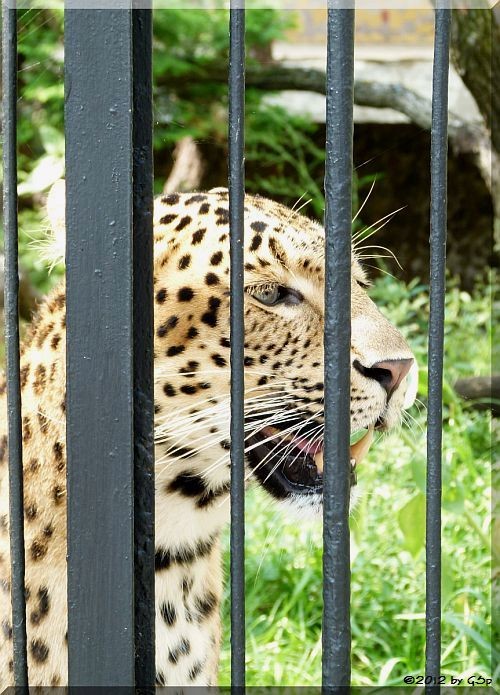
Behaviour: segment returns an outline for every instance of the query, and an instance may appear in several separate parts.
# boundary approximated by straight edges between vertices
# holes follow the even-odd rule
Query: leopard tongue
[[[361,461],[366,455],[372,443],[374,434],[374,428],[370,427],[365,435],[353,445],[350,448],[351,463],[355,465]],[[319,472],[323,473],[323,460],[324,462],[323,448],[314,455],[315,464]]]

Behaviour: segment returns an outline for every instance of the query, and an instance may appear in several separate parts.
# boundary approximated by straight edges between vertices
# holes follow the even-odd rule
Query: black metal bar
[[[354,9],[328,9],[327,81],[326,100],[325,241],[325,333],[324,341],[325,375],[324,499],[323,522],[323,594],[324,602],[323,625],[323,688],[330,692],[350,683],[350,550],[349,527],[350,471],[350,377],[351,253],[353,118]]]
[[[230,549],[231,600],[231,685],[240,688],[245,686],[245,630],[244,505],[244,329],[244,296],[243,273],[244,239],[244,133],[245,99],[245,11],[239,2],[240,10],[231,6],[230,17],[229,96],[229,198],[230,220],[230,257],[231,261],[230,280],[231,295],[230,302],[231,369],[231,526]]]
[[[426,675],[438,677],[440,673],[441,623],[441,499],[442,483],[441,479],[443,351],[444,335],[447,202],[447,148],[449,48],[451,17],[451,9],[435,9],[435,35],[433,77],[431,145],[431,202],[430,225],[430,307],[428,357],[428,422],[427,447],[426,565]]]
[[[134,498],[133,321],[132,237],[133,220],[132,43],[132,10],[86,10],[71,9],[79,0],[65,4],[65,77],[67,269],[67,441],[68,463],[68,592],[69,686],[134,686],[135,663],[134,604]]]
[[[134,444],[135,450],[134,494],[135,500],[134,525],[135,555],[135,614],[136,684],[141,687],[141,692],[154,688],[155,680],[154,517],[154,442],[153,423],[154,419],[153,370],[153,236],[152,222],[153,202],[153,163],[152,140],[153,125],[152,102],[152,10],[143,8],[145,3],[133,1],[143,9],[133,9],[132,17],[133,45],[133,170],[134,202],[133,259],[134,265],[133,290],[134,346]]]
[[[17,207],[17,11],[9,8],[5,1],[2,8],[2,77],[3,93],[2,97],[3,119],[2,125],[3,137],[3,205],[4,227],[5,277],[4,300],[5,324],[8,425],[9,496],[12,622],[14,657],[14,677],[16,687],[28,686],[26,640],[26,618],[24,586],[25,563],[24,546],[23,472],[20,371],[19,326],[18,230]]]

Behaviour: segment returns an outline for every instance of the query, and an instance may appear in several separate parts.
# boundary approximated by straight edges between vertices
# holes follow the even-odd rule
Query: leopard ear
[[[52,267],[57,264],[64,263],[65,257],[65,180],[59,179],[52,186],[48,194],[46,205],[46,210],[49,223],[48,238],[41,249],[43,257],[50,263]]]
[[[65,229],[65,181],[62,179],[58,179],[52,186],[48,194],[46,205],[46,209],[52,231],[56,234]]]

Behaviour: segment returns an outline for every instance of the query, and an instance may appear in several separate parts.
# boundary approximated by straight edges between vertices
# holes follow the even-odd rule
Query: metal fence
[[[67,374],[69,685],[154,685],[154,564],[152,210],[152,161],[151,10],[132,8],[116,10],[76,10],[77,3],[67,0],[65,18],[67,273]],[[330,691],[350,683],[349,454],[351,201],[353,117],[354,10],[331,7],[328,11],[326,198],[324,554],[323,687]],[[429,374],[427,512],[427,683],[440,674],[440,557],[441,423],[446,213],[447,105],[448,56],[451,10],[436,9],[431,160],[431,311],[429,335]],[[229,159],[231,287],[231,669],[233,686],[245,685],[244,554],[243,285],[245,9],[231,8],[229,76]],[[5,322],[7,365],[14,672],[16,686],[28,685],[24,583],[23,499],[18,303],[16,163],[16,10],[3,3],[4,220],[5,228]],[[99,519],[98,543],[91,509],[107,508],[108,513]],[[112,370],[105,355],[114,354]],[[119,588],[109,578],[120,576]]]

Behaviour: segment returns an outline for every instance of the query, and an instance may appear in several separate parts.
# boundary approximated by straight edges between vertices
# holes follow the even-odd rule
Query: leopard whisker
[[[198,454],[216,444],[220,443],[221,439],[221,433],[219,432],[216,438],[213,433],[208,433],[194,439],[189,438],[188,443],[190,447],[195,449]],[[184,440],[178,444],[173,444],[165,451],[165,455],[167,455],[183,448],[185,448],[186,443]],[[268,412],[272,412],[272,416],[268,420],[268,424],[272,424],[276,422],[285,421],[290,418],[281,418],[281,420],[273,410]],[[182,436],[183,440],[189,433],[189,429],[184,432],[176,432],[176,437],[173,441],[178,442]],[[245,425],[245,431],[250,431],[253,427],[252,422]],[[208,440],[207,444],[200,448],[197,444],[206,440]],[[227,424],[227,420],[225,417],[220,419],[222,424]],[[172,440],[171,437],[165,436],[165,440]],[[213,421],[210,424],[212,425]]]
[[[307,191],[305,191],[296,201],[292,206],[291,209],[291,211],[295,211],[296,206],[298,205],[303,198],[307,195]]]
[[[422,425],[410,412],[406,411],[402,411],[402,417],[404,422],[408,427],[411,432],[414,432],[414,427],[419,430],[420,434],[425,435],[425,429]]]
[[[414,404],[420,412],[421,409],[424,413],[427,412],[427,407],[425,403],[420,399],[416,398]]]
[[[375,186],[376,181],[376,177],[371,185],[371,186],[362,204],[361,204],[352,220],[352,223],[354,223],[362,211],[368,201]]]
[[[37,415],[43,417],[47,420],[51,422],[60,425],[64,425],[65,427],[66,422],[65,418],[55,417],[51,415],[44,411],[37,409]]]
[[[217,403],[203,408],[195,408],[196,412],[191,412],[187,415],[181,417],[177,417],[175,412],[166,414],[163,419],[165,422],[156,424],[159,431],[164,428],[169,429],[176,428],[185,423],[202,421],[202,418],[206,420],[212,414],[216,414],[223,410],[224,416],[228,415],[230,403],[230,398],[226,397]],[[296,400],[292,395],[280,391],[277,391],[262,395],[263,394],[246,399],[244,403],[244,409],[246,414],[259,411],[272,405],[275,407],[279,404],[288,404]],[[200,405],[199,400],[195,405]]]
[[[192,434],[198,432],[201,426],[209,427],[211,431],[214,427],[218,429],[216,441],[219,441],[228,437],[229,421],[229,412],[226,410],[218,413],[214,413],[210,419],[204,418],[185,423],[181,427],[176,425],[155,430],[155,442],[159,444],[172,439],[176,441],[189,439],[191,444],[200,440],[200,437],[206,437],[206,432],[193,439]],[[287,404],[284,408],[278,403],[273,406],[269,405],[266,409],[262,409],[257,412],[262,419],[268,417],[270,422],[278,421],[291,411]],[[254,423],[248,421],[245,425],[245,432],[254,427]],[[279,415],[283,412],[283,416]]]
[[[393,258],[402,271],[403,270],[402,266],[394,252],[384,246],[380,245],[368,245],[360,247],[361,251],[372,249],[379,249],[387,252],[387,255],[378,255],[368,256],[363,254],[359,254],[358,258],[362,259],[369,258],[385,257],[389,257]]]
[[[165,452],[163,458],[185,448],[186,444],[189,444],[190,448],[194,448],[198,454],[218,443],[222,440],[220,431],[215,438],[212,433],[205,434],[193,439],[188,437],[188,442],[184,441],[190,431],[180,432],[176,429],[174,442],[178,442],[171,445]],[[285,422],[295,416],[290,416],[290,409],[283,409],[277,412],[274,409],[271,411],[272,415],[260,426],[266,426],[270,424],[281,422]],[[246,423],[245,427],[245,431],[255,431],[254,423]],[[221,418],[222,424],[227,425],[227,419],[225,416]],[[165,433],[164,440],[172,440],[172,437]],[[203,446],[199,448],[198,443],[202,442],[207,440],[209,441]],[[210,424],[215,424],[214,419]],[[182,436],[183,441],[179,441]],[[222,435],[223,439],[226,436]]]
[[[407,206],[403,206],[389,213],[378,220],[371,225],[362,229],[353,236],[353,249],[356,250],[360,243],[361,243],[375,234],[392,221],[396,214],[405,208]],[[369,231],[369,235],[365,233]]]
[[[190,404],[175,410],[176,415],[185,411],[191,411],[193,408],[208,402],[213,402],[213,397],[205,397],[207,398],[193,400]],[[172,411],[168,411],[155,417],[156,421],[166,420],[167,418],[170,422],[172,418]],[[230,403],[230,394],[221,398],[212,406],[215,407],[220,403],[225,402]],[[251,393],[251,392],[264,389],[264,384],[253,388],[247,389],[245,393]],[[276,393],[281,392],[285,394],[284,388],[279,391],[271,391],[271,393]],[[253,399],[250,398],[245,398],[246,403],[247,402]],[[265,388],[270,389],[272,385],[266,385]],[[277,384],[281,383],[285,384],[288,382],[276,382]],[[261,397],[260,395],[256,397]]]

